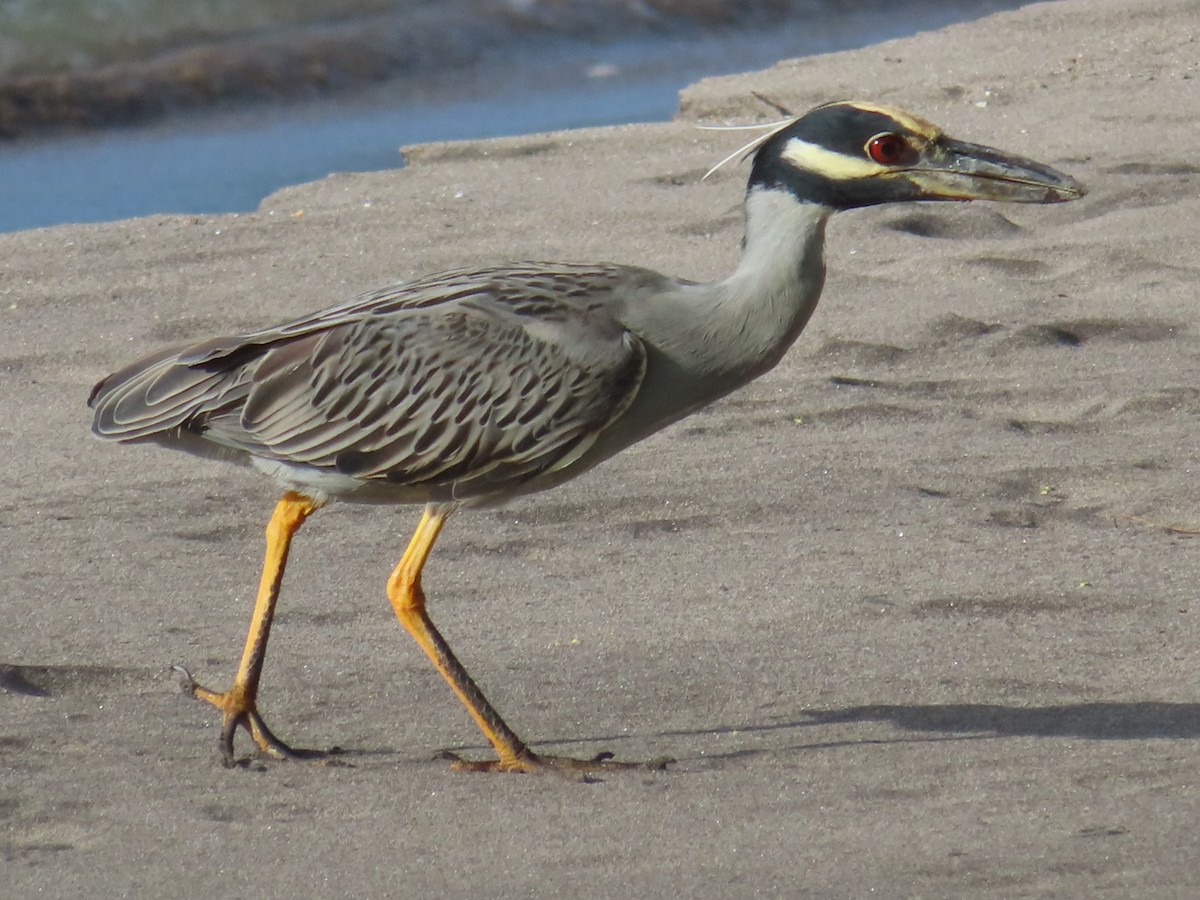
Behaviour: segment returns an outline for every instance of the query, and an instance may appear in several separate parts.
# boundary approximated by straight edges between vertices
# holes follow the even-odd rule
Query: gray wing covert
[[[206,437],[265,457],[335,469],[347,475],[412,485],[508,482],[569,463],[590,446],[596,435],[629,405],[645,369],[645,348],[598,304],[547,295],[511,302],[490,290],[435,307],[393,309],[275,345],[260,359],[243,403],[205,420]]]

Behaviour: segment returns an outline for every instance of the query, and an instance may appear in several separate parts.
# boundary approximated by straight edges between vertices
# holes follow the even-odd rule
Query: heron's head
[[[897,109],[872,104],[843,101],[821,105],[770,134],[756,150],[749,186],[787,191],[801,201],[817,203],[836,210],[894,202],[920,200],[985,200],[1050,204],[1076,199],[1084,195],[1085,188],[1071,177],[1040,163],[984,146],[955,140],[928,122]]]

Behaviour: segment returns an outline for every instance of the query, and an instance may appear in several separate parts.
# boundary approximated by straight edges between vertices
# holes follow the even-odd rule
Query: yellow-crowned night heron
[[[821,106],[767,134],[757,145],[747,191],[745,249],[738,269],[723,281],[701,285],[632,266],[533,263],[457,270],[386,288],[273,328],[159,351],[102,380],[91,393],[95,435],[124,442],[146,442],[243,461],[272,477],[285,491],[268,525],[265,564],[243,656],[231,688],[217,693],[189,680],[190,691],[222,711],[221,749],[231,762],[234,733],[244,726],[264,754],[285,757],[298,755],[267,730],[255,702],[266,645],[291,539],[308,516],[330,501],[424,504],[421,522],[386,587],[396,614],[466,707],[498,754],[494,761],[456,763],[471,770],[586,770],[614,762],[568,760],[536,754],[505,724],[454,656],[426,613],[420,574],[446,518],[458,507],[491,503],[558,485],[770,370],[800,334],[823,289],[825,223],[834,212],[896,201],[978,199],[1046,204],[1079,198],[1085,190],[1069,176],[1034,162],[952,139],[925,121],[889,107],[839,101]]]

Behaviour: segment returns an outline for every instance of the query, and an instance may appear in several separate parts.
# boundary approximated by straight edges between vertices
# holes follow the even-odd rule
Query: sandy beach
[[[0,235],[0,580],[0,895],[7,897],[262,897],[1195,897],[1200,888],[1194,829],[1200,810],[1198,662],[1200,331],[1196,326],[1200,5],[1194,0],[1062,0],[848,53],[806,59],[689,87],[674,122],[405,149],[405,170],[331,178],[271,195],[253,215],[155,218]],[[1089,196],[1064,206],[908,205],[845,213],[830,224],[826,294],[805,333],[777,370],[556,491],[453,518],[425,575],[432,615],[497,706],[535,747],[579,756],[674,757],[666,772],[618,773],[596,784],[451,772],[438,749],[485,755],[477,730],[393,616],[382,589],[419,511],[334,505],[313,518],[295,544],[261,692],[263,712],[282,737],[303,746],[344,748],[342,767],[265,762],[221,767],[214,710],[183,696],[171,663],[223,687],[240,655],[275,487],[250,471],[157,449],[100,444],[89,436],[88,388],[109,371],[163,344],[265,326],[384,284],[452,266],[517,259],[614,260],[707,280],[728,274],[738,259],[745,166],[699,178],[745,137],[695,126],[777,118],[755,93],[796,111],[843,96],[901,105],[962,138],[1036,158],[1080,178]]]

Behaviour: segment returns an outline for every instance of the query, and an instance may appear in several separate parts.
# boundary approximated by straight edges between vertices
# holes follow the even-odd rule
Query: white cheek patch
[[[886,173],[893,170],[871,160],[864,155],[860,158],[852,157],[793,137],[785,146],[781,154],[782,158],[800,169],[816,172],[832,180],[847,180],[872,177]]]

